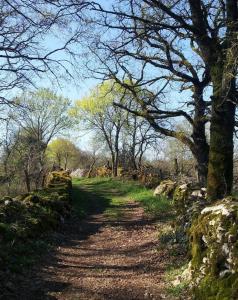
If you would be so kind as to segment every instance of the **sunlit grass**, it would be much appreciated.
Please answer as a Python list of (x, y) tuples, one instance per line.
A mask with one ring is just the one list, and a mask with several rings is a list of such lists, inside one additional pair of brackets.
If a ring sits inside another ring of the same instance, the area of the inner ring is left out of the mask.
[[(113, 178), (103, 178), (98, 177), (94, 178), (73, 179), (74, 186), (78, 189), (77, 196), (81, 201), (76, 201), (79, 210), (81, 204), (82, 208), (81, 211), (86, 213), (87, 209), (87, 206), (92, 199), (86, 199), (91, 197), (90, 192), (101, 198), (97, 201), (101, 201), (104, 199), (105, 214), (111, 215), (111, 216), (116, 218), (120, 217), (120, 206), (124, 203), (131, 201), (139, 201), (142, 205), (147, 213), (153, 216), (162, 218), (167, 217), (171, 215), (173, 211), (171, 203), (166, 197), (153, 197), (153, 190), (146, 188), (137, 182), (133, 181), (126, 180)], [(80, 186), (84, 187), (82, 192), (84, 195), (80, 195)], [(85, 187), (86, 189), (89, 195), (85, 195)]]
[[(185, 264), (177, 266), (176, 265), (172, 266), (166, 271), (165, 276), (167, 284), (167, 294), (172, 296), (177, 297), (187, 294), (189, 287), (189, 281), (187, 278), (183, 278), (181, 277), (183, 273), (188, 267), (188, 263), (185, 263)], [(181, 278), (177, 281), (179, 282), (176, 282), (177, 278)]]

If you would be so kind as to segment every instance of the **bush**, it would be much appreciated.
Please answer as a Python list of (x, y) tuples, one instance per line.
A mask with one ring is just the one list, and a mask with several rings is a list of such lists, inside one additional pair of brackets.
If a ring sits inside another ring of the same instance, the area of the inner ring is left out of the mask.
[(103, 177), (110, 177), (112, 174), (112, 170), (106, 166), (100, 166), (102, 167), (98, 167), (96, 170), (96, 176)]

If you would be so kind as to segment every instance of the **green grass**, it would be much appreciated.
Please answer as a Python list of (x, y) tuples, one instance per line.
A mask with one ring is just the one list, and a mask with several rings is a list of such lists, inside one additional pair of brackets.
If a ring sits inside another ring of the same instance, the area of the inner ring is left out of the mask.
[(185, 280), (186, 279), (181, 279), (181, 282), (174, 285), (173, 283), (176, 278), (182, 275), (183, 271), (188, 267), (188, 264), (186, 263), (181, 266), (181, 262), (179, 266), (176, 266), (176, 264), (167, 270), (165, 275), (166, 277), (166, 282), (168, 283), (167, 288), (167, 294), (176, 297), (180, 297), (183, 295), (184, 295), (184, 299), (188, 292), (189, 286), (189, 281)]
[(104, 212), (108, 216), (115, 219), (120, 218), (122, 213), (120, 207), (127, 202), (132, 200), (135, 201), (139, 201), (145, 209), (146, 212), (153, 216), (162, 218), (170, 216), (173, 211), (171, 202), (164, 197), (153, 197), (153, 190), (144, 187), (138, 183), (138, 182), (112, 178), (103, 178), (97, 177), (95, 178), (91, 178), (73, 179), (73, 185), (74, 187), (73, 192), (74, 206), (78, 214), (83, 217), (92, 211), (98, 209)]
[(149, 190), (144, 188), (142, 188), (130, 194), (131, 199), (138, 201), (144, 206), (146, 212), (155, 217), (166, 218), (172, 216), (173, 212), (172, 203), (167, 198), (162, 196), (158, 197), (159, 196), (155, 197), (153, 195), (153, 190)]

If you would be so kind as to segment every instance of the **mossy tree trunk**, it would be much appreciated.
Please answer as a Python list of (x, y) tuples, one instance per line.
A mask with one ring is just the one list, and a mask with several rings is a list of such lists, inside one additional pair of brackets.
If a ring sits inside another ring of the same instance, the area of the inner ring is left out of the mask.
[(237, 41), (238, 27), (238, 5), (237, 0), (228, 0), (224, 1), (224, 6), (220, 8), (223, 12), (224, 20), (224, 36), (218, 36), (219, 30), (214, 35), (214, 31), (209, 33), (210, 29), (207, 22), (207, 16), (204, 12), (204, 3), (200, 0), (189, 0), (192, 22), (194, 27), (190, 28), (199, 47), (201, 56), (206, 64), (209, 68), (211, 80), (213, 86), (211, 123), (210, 128), (210, 143), (207, 186), (208, 190), (208, 197), (211, 201), (216, 200), (230, 194), (232, 190), (233, 174), (233, 136), (235, 120), (235, 80), (237, 73), (237, 67), (238, 45)]
[[(212, 111), (210, 131), (210, 150), (209, 154), (208, 177), (207, 187), (208, 189), (208, 196), (210, 200), (214, 200), (222, 198), (225, 196), (230, 194), (232, 190), (233, 176), (233, 136), (235, 120), (235, 106), (232, 100), (235, 93), (235, 80), (230, 80), (227, 87), (223, 86), (224, 90), (222, 90), (222, 85), (224, 81), (222, 68), (217, 64), (214, 68), (216, 73), (213, 83), (213, 96)], [(223, 93), (227, 90), (227, 94)]]
[(208, 166), (209, 146), (207, 142), (205, 130), (206, 119), (205, 118), (206, 108), (206, 104), (203, 98), (203, 87), (196, 86), (193, 96), (195, 105), (194, 118), (193, 123), (192, 138), (194, 142), (194, 145), (192, 149), (193, 156), (194, 156), (197, 163), (197, 167), (198, 179), (199, 183), (202, 187), (206, 187), (207, 178)]
[(208, 172), (208, 197), (212, 200), (216, 200), (232, 193), (233, 178), (233, 137), (235, 122), (236, 85), (237, 66), (238, 46), (237, 38), (238, 30), (238, 4), (236, 0), (226, 0), (226, 18), (227, 29), (225, 42), (219, 47), (214, 47), (213, 55), (211, 55), (211, 64), (210, 69), (213, 86), (212, 109), (210, 136), (211, 141), (210, 142), (209, 165)]

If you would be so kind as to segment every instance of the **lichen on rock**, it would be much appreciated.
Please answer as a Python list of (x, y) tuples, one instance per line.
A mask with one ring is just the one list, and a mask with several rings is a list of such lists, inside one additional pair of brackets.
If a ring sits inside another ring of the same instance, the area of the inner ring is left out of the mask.
[(159, 184), (161, 185), (157, 186), (154, 192), (154, 196), (165, 196), (172, 199), (174, 191), (176, 187), (176, 182), (173, 181), (168, 179), (169, 180), (164, 180)]
[(191, 190), (189, 184), (184, 184), (177, 186), (174, 192), (173, 197), (173, 203), (175, 207), (178, 214), (184, 214), (188, 205), (189, 199), (189, 195), (191, 194)]
[(190, 239), (192, 259), (191, 260), (191, 265), (193, 282), (195, 299), (228, 300), (238, 299), (238, 214), (238, 201), (230, 197), (219, 201), (213, 205), (204, 208), (199, 216), (193, 223), (190, 230)]

